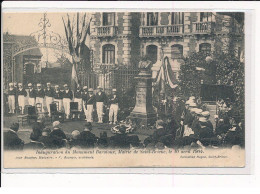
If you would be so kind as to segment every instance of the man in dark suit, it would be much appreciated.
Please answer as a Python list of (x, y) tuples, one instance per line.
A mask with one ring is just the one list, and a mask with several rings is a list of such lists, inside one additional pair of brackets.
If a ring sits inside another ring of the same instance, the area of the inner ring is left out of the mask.
[(85, 125), (85, 127), (84, 131), (81, 132), (79, 138), (81, 143), (81, 147), (84, 148), (94, 148), (95, 143), (97, 143), (98, 138), (91, 132), (92, 128), (92, 124), (89, 122), (88, 121)]
[(4, 135), (4, 149), (7, 150), (19, 150), (23, 149), (24, 143), (19, 137), (18, 138), (17, 132), (19, 129), (19, 124), (17, 123), (13, 123), (10, 128), (9, 131), (5, 132)]
[(119, 128), (119, 134), (113, 135), (115, 136), (110, 137), (109, 146), (113, 148), (129, 149), (130, 147), (131, 142), (131, 138), (126, 134), (125, 127), (123, 127), (123, 126)]
[(53, 130), (50, 134), (50, 137), (53, 138), (53, 143), (56, 147), (61, 148), (59, 147), (64, 147), (66, 145), (67, 139), (67, 138), (64, 132), (61, 128), (60, 123), (59, 121), (54, 121), (53, 124)]
[[(51, 130), (48, 128), (44, 128), (42, 131), (42, 133), (40, 137), (39, 138), (39, 142), (43, 143), (45, 148), (48, 149), (54, 149), (59, 147), (55, 146), (53, 142), (56, 142), (53, 140), (57, 140), (56, 141), (58, 140), (50, 136)], [(62, 144), (62, 139), (61, 142), (58, 144)]]
[(38, 141), (40, 136), (38, 135), (40, 134), (37, 134), (33, 132), (32, 132), (30, 136), (31, 142), (24, 145), (24, 150), (33, 150), (44, 149), (44, 144)]

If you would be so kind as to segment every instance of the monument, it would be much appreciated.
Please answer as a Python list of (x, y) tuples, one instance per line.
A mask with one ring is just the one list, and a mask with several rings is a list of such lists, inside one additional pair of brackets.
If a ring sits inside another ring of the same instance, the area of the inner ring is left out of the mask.
[(156, 121), (157, 117), (156, 113), (153, 108), (152, 101), (152, 84), (151, 61), (142, 61), (140, 62), (139, 63), (139, 67), (140, 71), (137, 77), (135, 77), (137, 85), (136, 86), (136, 101), (135, 106), (131, 113), (130, 114), (129, 119), (134, 122), (138, 125), (145, 125), (143, 126), (153, 125)]

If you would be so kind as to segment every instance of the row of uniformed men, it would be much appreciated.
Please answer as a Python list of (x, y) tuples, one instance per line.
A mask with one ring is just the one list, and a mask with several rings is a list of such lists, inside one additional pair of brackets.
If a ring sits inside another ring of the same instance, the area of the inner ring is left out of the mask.
[(54, 101), (57, 102), (59, 111), (64, 111), (67, 118), (69, 118), (70, 112), (70, 102), (78, 102), (78, 111), (84, 111), (86, 118), (87, 122), (93, 122), (93, 116), (94, 108), (97, 108), (98, 122), (103, 124), (104, 108), (104, 104), (109, 101), (110, 106), (109, 113), (109, 119), (110, 123), (114, 122), (115, 124), (117, 121), (117, 116), (119, 108), (118, 104), (119, 100), (115, 89), (112, 90), (112, 96), (108, 99), (106, 95), (102, 90), (102, 87), (98, 86), (96, 96), (94, 93), (94, 89), (84, 86), (82, 91), (79, 85), (74, 94), (69, 88), (67, 84), (64, 85), (64, 91), (61, 91), (59, 85), (55, 85), (54, 91), (51, 87), (51, 83), (47, 83), (46, 89), (43, 89), (41, 84), (37, 84), (37, 89), (35, 90), (30, 82), (28, 85), (28, 94), (20, 82), (18, 85), (18, 89), (15, 88), (13, 83), (9, 83), (8, 99), (9, 109), (9, 113), (14, 113), (15, 109), (15, 96), (18, 96), (18, 105), (21, 109), (23, 115), (24, 111), (25, 103), (25, 97), (28, 95), (28, 105), (35, 106), (35, 104), (41, 104), (41, 111), (44, 112), (43, 105), (45, 99), (47, 109), (50, 117), (50, 106)]

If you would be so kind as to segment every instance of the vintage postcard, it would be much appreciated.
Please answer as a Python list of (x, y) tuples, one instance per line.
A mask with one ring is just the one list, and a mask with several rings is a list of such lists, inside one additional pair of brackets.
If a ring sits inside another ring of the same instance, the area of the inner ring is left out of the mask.
[(118, 167), (149, 168), (196, 167), (244, 168), (246, 164), (245, 138), (248, 130), (245, 124), (245, 69), (247, 65), (245, 58), (245, 12), (224, 11), (226, 12), (180, 11), (161, 11), (147, 12), (144, 8), (143, 12), (125, 11), (104, 12), (100, 11), (60, 12), (3, 12), (2, 41), (3, 54), (1, 66), (2, 74), (2, 125), (3, 169), (52, 168), (101, 168)]

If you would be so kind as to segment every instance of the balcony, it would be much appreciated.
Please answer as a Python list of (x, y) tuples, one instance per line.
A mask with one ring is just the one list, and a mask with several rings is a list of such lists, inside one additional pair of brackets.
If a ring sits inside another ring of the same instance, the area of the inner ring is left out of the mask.
[(97, 35), (97, 37), (110, 37), (114, 36), (118, 34), (118, 27), (116, 26), (102, 26), (100, 27), (96, 27)]
[(183, 24), (180, 24), (176, 25), (172, 25), (154, 26), (141, 26), (139, 29), (139, 36), (142, 37), (149, 37), (166, 36), (174, 36), (183, 34)]
[(212, 22), (193, 22), (192, 25), (192, 32), (196, 34), (207, 34), (212, 32)]

